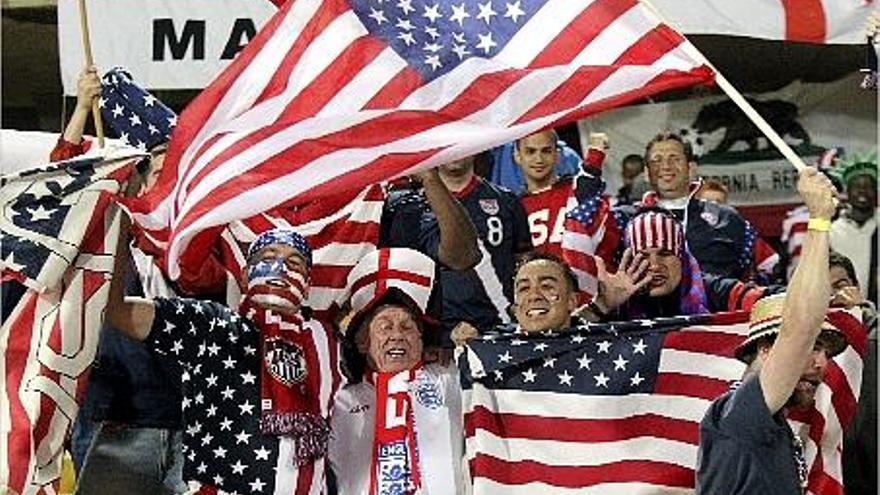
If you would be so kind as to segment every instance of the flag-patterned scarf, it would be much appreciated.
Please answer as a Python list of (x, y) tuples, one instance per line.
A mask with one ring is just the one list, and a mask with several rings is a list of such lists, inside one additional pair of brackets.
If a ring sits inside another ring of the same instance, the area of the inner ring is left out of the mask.
[(413, 409), (408, 388), (423, 365), (419, 363), (412, 368), (398, 373), (374, 372), (368, 376), (376, 389), (376, 410), (369, 495), (399, 494), (406, 495), (415, 494), (421, 487), (421, 481)]

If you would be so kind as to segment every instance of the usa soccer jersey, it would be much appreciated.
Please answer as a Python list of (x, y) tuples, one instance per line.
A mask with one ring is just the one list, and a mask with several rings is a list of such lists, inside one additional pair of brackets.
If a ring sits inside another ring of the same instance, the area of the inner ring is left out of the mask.
[[(479, 329), (488, 329), (497, 324), (509, 322), (507, 307), (512, 300), (512, 280), (515, 261), (513, 255), (529, 250), (531, 246), (525, 212), (517, 195), (475, 176), (466, 187), (454, 195), (465, 208), (478, 233), (482, 259), (472, 270), (458, 271), (441, 268), (441, 278), (443, 298), (443, 321), (445, 329), (449, 332), (458, 322), (467, 321)], [(383, 220), (383, 245), (417, 249), (437, 260), (440, 237), (436, 219), (421, 191), (392, 192)]]

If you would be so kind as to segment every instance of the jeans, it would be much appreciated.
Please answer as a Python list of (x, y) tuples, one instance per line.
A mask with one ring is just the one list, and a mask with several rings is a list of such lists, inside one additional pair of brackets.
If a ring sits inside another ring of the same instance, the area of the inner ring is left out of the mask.
[(94, 436), (78, 480), (77, 495), (108, 495), (123, 494), (164, 495), (185, 493), (187, 489), (183, 479), (182, 431), (156, 428), (133, 428), (111, 423), (102, 423)]

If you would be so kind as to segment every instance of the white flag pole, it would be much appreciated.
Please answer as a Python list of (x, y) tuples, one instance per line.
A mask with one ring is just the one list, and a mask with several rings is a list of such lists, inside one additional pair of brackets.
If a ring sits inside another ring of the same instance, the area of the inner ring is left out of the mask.
[[(688, 41), (681, 46), (683, 51), (693, 58), (702, 62), (712, 69), (715, 73), (715, 80), (718, 85), (745, 114), (763, 133), (766, 137), (799, 172), (808, 166), (803, 160), (782, 138), (772, 127), (752, 106), (744, 97), (693, 44)], [(654, 13), (662, 22), (675, 28), (675, 26), (666, 19), (662, 15), (648, 0), (639, 0), (643, 5)]]

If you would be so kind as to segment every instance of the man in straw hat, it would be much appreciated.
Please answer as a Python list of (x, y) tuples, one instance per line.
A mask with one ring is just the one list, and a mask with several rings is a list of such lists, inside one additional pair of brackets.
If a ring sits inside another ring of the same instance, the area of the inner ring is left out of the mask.
[(423, 342), (439, 330), (439, 323), (428, 314), (439, 299), (433, 290), (435, 283), (435, 263), (428, 257), (414, 250), (403, 248), (384, 248), (368, 255), (358, 263), (349, 275), (348, 283), (352, 316), (346, 329), (346, 367), (351, 383), (339, 392), (333, 410), (329, 457), (340, 495), (414, 494), (465, 494), (466, 479), (463, 473), (463, 434), (459, 378), (453, 366), (422, 362)]
[(337, 363), (338, 344), (330, 327), (300, 312), (309, 289), (312, 253), (304, 237), (290, 229), (275, 229), (264, 232), (250, 245), (242, 275), (245, 292), (237, 311), (213, 302), (178, 298), (154, 298), (122, 297), (121, 282), (125, 241), (122, 235), (106, 314), (109, 324), (144, 344), (149, 350), (175, 358), (185, 368), (183, 410), (185, 422), (183, 479), (200, 483), (207, 494), (217, 489), (230, 493), (307, 493), (313, 495), (325, 493), (324, 462), (329, 435), (329, 414), (335, 392), (342, 379)]
[(787, 295), (779, 294), (759, 300), (752, 308), (750, 335), (736, 350), (736, 357), (748, 365), (742, 384), (715, 400), (701, 422), (696, 481), (696, 494), (801, 494), (805, 485), (807, 469), (800, 443), (785, 420), (787, 410), (811, 406), (829, 358), (842, 350), (846, 344), (843, 335), (824, 321), (831, 295), (828, 265), (830, 220), (835, 211), (834, 189), (829, 179), (810, 167), (800, 173), (798, 188), (810, 212), (810, 220), (800, 262), (789, 286)]

